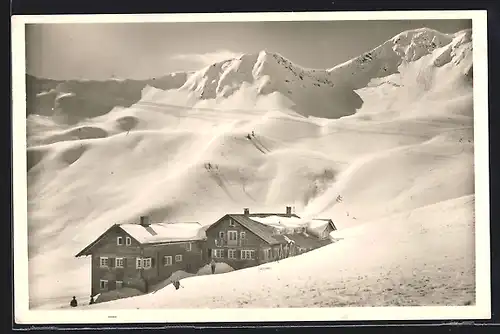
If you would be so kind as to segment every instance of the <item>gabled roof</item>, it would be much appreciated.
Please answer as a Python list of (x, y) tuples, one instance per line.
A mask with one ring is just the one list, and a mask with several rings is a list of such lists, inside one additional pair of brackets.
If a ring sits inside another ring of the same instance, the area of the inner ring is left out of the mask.
[(307, 231), (314, 234), (319, 235), (325, 230), (328, 225), (330, 225), (334, 231), (338, 229), (336, 227), (331, 219), (323, 219), (317, 218), (312, 220), (311, 220), (307, 229)]
[(139, 224), (122, 224), (118, 226), (141, 244), (162, 243), (177, 242), (186, 241), (203, 240), (205, 236), (202, 226), (198, 223), (183, 223), (152, 223), (147, 226), (143, 226)]
[(153, 223), (144, 226), (139, 224), (128, 223), (124, 224), (114, 224), (104, 232), (100, 236), (81, 251), (75, 256), (78, 257), (84, 255), (90, 255), (92, 249), (112, 228), (119, 228), (141, 245), (167, 243), (172, 243), (188, 241), (196, 241), (205, 239), (206, 235), (200, 224), (196, 222), (190, 223)]
[(274, 228), (261, 223), (250, 218), (251, 217), (243, 214), (230, 214), (226, 216), (230, 217), (259, 237), (270, 245), (284, 243), (286, 242), (284, 238), (280, 235), (274, 235)]
[(274, 228), (270, 226), (261, 223), (252, 219), (251, 220), (251, 215), (239, 214), (227, 214), (222, 217), (216, 222), (203, 229), (206, 231), (218, 225), (222, 221), (226, 218), (229, 217), (233, 219), (244, 227), (267, 243), (271, 245), (286, 243), (286, 241), (283, 236), (274, 234)]
[(77, 254), (76, 253), (75, 257), (86, 256), (91, 254), (90, 250), (100, 241), (101, 241), (102, 237), (108, 233), (112, 229), (117, 227), (117, 224), (114, 224), (105, 231), (98, 237), (92, 242), (83, 249)]

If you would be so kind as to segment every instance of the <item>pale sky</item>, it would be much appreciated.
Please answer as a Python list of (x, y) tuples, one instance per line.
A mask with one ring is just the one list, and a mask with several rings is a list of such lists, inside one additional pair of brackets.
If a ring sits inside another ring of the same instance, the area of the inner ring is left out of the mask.
[(96, 24), (40, 24), (26, 25), (27, 73), (40, 77), (58, 79), (105, 79), (113, 77), (142, 79), (160, 76), (176, 71), (196, 70), (212, 63), (245, 53), (252, 53), (264, 50), (279, 53), (299, 65), (309, 68), (329, 68), (359, 55), (381, 44), (395, 35), (405, 30), (427, 27), (446, 33), (451, 33), (471, 27), (471, 20), (413, 20), (409, 21), (334, 21), (312, 22), (242, 22), (220, 23), (118, 23)]

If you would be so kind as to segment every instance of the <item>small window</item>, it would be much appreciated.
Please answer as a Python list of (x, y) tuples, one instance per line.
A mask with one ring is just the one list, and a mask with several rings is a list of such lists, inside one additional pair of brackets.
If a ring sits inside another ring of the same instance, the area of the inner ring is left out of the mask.
[(191, 243), (187, 243), (186, 245), (186, 249), (187, 251), (191, 251), (192, 249), (192, 244)]
[(118, 268), (123, 268), (124, 266), (124, 258), (116, 258), (115, 262), (115, 266)]
[(177, 262), (181, 262), (182, 260), (182, 255), (176, 255), (175, 258), (176, 263)]
[(234, 227), (235, 225), (235, 224), (234, 220), (230, 218), (229, 221), (229, 225), (230, 227)]
[(127, 246), (131, 245), (131, 238), (130, 237), (126, 237), (126, 244)]
[(225, 233), (224, 235), (224, 231), (220, 231), (219, 233), (219, 237), (220, 239), (224, 239)]
[(123, 281), (116, 281), (116, 289), (120, 289), (123, 288)]
[(164, 256), (164, 266), (171, 266), (172, 264), (172, 256)]
[(108, 257), (100, 257), (100, 267), (108, 267), (109, 260)]
[(108, 280), (100, 280), (100, 289), (103, 290), (107, 290), (108, 288)]
[(212, 252), (212, 257), (217, 258), (223, 258), (224, 252), (224, 250), (222, 249), (213, 249)]
[(118, 238), (117, 236), (117, 245), (123, 245), (123, 237), (119, 236)]
[(246, 237), (246, 232), (240, 232), (240, 239), (245, 239)]
[(232, 241), (236, 241), (237, 239), (237, 235), (238, 235), (237, 231), (228, 231), (228, 240)]
[(139, 258), (137, 258), (136, 261), (136, 268), (138, 269), (142, 269), (143, 267), (143, 259)]
[(228, 252), (228, 258), (231, 259), (236, 259), (236, 250), (234, 249), (229, 249)]
[(241, 250), (241, 259), (254, 259), (254, 250)]
[(144, 258), (143, 261), (143, 268), (146, 269), (150, 269), (152, 266), (152, 259), (150, 258)]

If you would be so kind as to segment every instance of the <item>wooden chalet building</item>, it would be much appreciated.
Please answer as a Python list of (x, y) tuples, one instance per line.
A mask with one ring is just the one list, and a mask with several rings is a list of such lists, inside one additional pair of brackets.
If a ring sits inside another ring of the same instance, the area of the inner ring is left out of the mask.
[(150, 291), (151, 286), (168, 278), (175, 271), (181, 270), (191, 273), (196, 273), (201, 266), (207, 262), (203, 254), (205, 235), (200, 223), (149, 223), (148, 217), (142, 216), (139, 223), (119, 224), (113, 225), (94, 241), (77, 254), (76, 257), (91, 256), (91, 296), (124, 287), (133, 288), (145, 292)]
[(323, 220), (323, 228), (316, 229), (309, 231), (307, 227), (301, 226), (293, 228), (288, 227), (283, 229), (262, 222), (266, 217), (301, 218), (291, 212), (291, 207), (286, 207), (286, 213), (250, 213), (249, 209), (245, 208), (243, 214), (226, 214), (216, 222), (205, 229), (206, 237), (206, 249), (205, 253), (207, 261), (213, 259), (218, 262), (225, 262), (233, 268), (238, 269), (249, 267), (295, 255), (321, 247), (331, 242), (328, 231), (332, 231), (336, 229), (331, 220)]

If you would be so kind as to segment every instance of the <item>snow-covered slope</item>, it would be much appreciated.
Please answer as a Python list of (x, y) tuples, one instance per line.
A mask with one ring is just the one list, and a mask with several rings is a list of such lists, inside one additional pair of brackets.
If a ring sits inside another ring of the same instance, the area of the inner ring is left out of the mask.
[[(366, 294), (364, 304), (410, 303), (395, 288), (400, 277), (408, 283), (417, 271), (428, 286), (453, 289), (459, 281), (464, 289), (447, 297), (447, 303), (458, 304), (473, 301), (473, 251), (469, 246), (473, 239), (473, 207), (470, 203), (474, 196), (472, 81), (472, 48), (470, 30), (447, 35), (428, 29), (403, 32), (367, 54), (327, 70), (304, 69), (273, 53), (263, 52), (215, 64), (181, 78), (172, 90), (144, 85), (140, 101), (72, 124), (47, 115), (29, 115), (28, 120), (28, 180), (30, 299), (32, 307), (66, 304), (73, 294), (87, 300), (90, 268), (88, 259), (77, 259), (73, 256), (112, 224), (130, 221), (148, 213), (153, 220), (198, 221), (203, 224), (211, 224), (227, 212), (241, 212), (245, 206), (255, 211), (281, 212), (286, 205), (294, 205), (297, 213), (307, 219), (332, 218), (344, 239), (323, 249), (273, 265), (268, 275), (256, 269), (228, 274), (227, 278), (189, 278), (189, 285), (208, 284), (207, 279), (221, 280), (209, 285), (251, 293), (260, 288), (236, 277), (245, 273), (263, 275), (273, 299), (248, 301), (248, 305), (277, 302), (282, 306), (339, 304), (326, 291), (357, 275), (370, 277), (359, 281), (367, 291), (383, 289), (388, 297), (381, 301)], [(143, 297), (120, 301), (124, 306), (147, 305), (175, 306), (222, 305), (208, 291), (193, 299), (199, 288), (169, 302), (170, 298)], [(455, 279), (424, 272), (426, 263), (464, 273)], [(89, 88), (85, 104), (100, 103), (112, 96)], [(428, 304), (443, 302), (443, 298), (424, 289), (418, 300)], [(447, 232), (456, 234), (464, 243), (442, 243)], [(373, 275), (385, 276), (382, 286)], [(228, 300), (227, 305), (238, 306), (238, 300)], [(346, 285), (346, 290), (357, 289), (352, 282)], [(204, 167), (207, 162), (217, 167), (209, 170)], [(303, 299), (295, 294), (308, 290)], [(300, 276), (300, 272), (312, 274), (311, 278)], [(423, 225), (428, 233), (416, 232)], [(73, 114), (76, 109), (69, 108), (64, 113)], [(395, 268), (404, 268), (402, 277)], [(253, 130), (256, 137), (245, 138)]]
[(295, 307), (381, 306), (464, 305), (474, 305), (474, 261), (473, 211), (474, 197), (470, 195), (438, 203), (349, 229), (332, 233), (343, 240), (294, 258), (220, 275), (193, 277), (181, 280), (183, 291), (176, 291), (171, 284), (153, 294), (89, 306), (84, 309), (122, 309), (131, 308), (146, 309), (167, 307), (176, 308), (208, 307), (213, 308), (230, 307), (234, 308)]
[(80, 80), (63, 81), (42, 79), (27, 75), (26, 80), (27, 104), (27, 115), (34, 115), (55, 116), (59, 122), (74, 124), (86, 119), (102, 115), (107, 113), (117, 106), (128, 107), (140, 100), (142, 95), (142, 91), (147, 85), (163, 89), (173, 89), (181, 87), (185, 82), (189, 73), (181, 73), (174, 73), (164, 76), (147, 80), (126, 80), (112, 79), (104, 81)]

